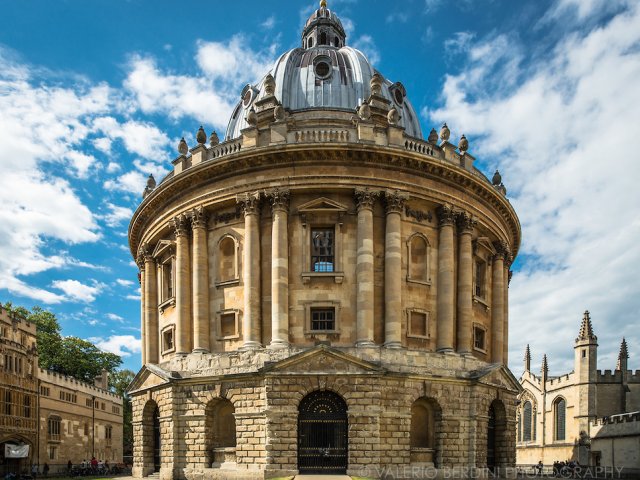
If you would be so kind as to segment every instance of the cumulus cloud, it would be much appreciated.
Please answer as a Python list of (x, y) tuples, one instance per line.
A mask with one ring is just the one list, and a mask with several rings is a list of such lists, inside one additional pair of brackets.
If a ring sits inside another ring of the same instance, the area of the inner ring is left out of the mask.
[(116, 322), (120, 322), (120, 323), (124, 322), (124, 318), (116, 314), (112, 313), (107, 313), (106, 316), (108, 319)]
[(128, 357), (133, 354), (141, 352), (141, 340), (131, 335), (113, 335), (107, 338), (99, 337), (92, 337), (88, 339), (90, 341), (103, 351), (113, 353), (122, 357)]
[[(167, 148), (169, 144), (169, 139), (166, 134), (154, 125), (149, 123), (130, 120), (124, 122), (120, 122), (113, 117), (109, 116), (107, 117), (99, 117), (93, 120), (93, 129), (106, 135), (109, 151), (111, 147), (112, 140), (121, 140), (124, 146), (129, 153), (158, 161), (163, 160), (167, 157)], [(104, 137), (93, 142), (97, 142), (104, 148), (108, 147)]]
[(122, 224), (122, 222), (130, 220), (134, 211), (131, 208), (119, 206), (111, 203), (107, 203), (108, 213), (104, 215), (104, 219), (106, 224), (110, 227), (114, 227), (118, 226)]
[(499, 166), (524, 230), (518, 270), (512, 280), (510, 323), (511, 365), (520, 372), (520, 360), (527, 338), (538, 358), (546, 351), (555, 373), (572, 370), (572, 347), (584, 309), (590, 309), (600, 345), (602, 368), (614, 368), (620, 338), (625, 334), (632, 344), (640, 345), (636, 316), (640, 308), (640, 281), (635, 272), (640, 268), (640, 251), (636, 245), (640, 234), (640, 191), (636, 186), (640, 173), (640, 166), (629, 150), (640, 135), (636, 107), (640, 102), (640, 49), (640, 9), (637, 2), (598, 26), (576, 27), (561, 38), (550, 54), (524, 58), (514, 36), (505, 33), (468, 44), (466, 68), (445, 78), (441, 108), (423, 111), (432, 122), (445, 122), (471, 139), (473, 149), (489, 172)]
[(125, 287), (129, 287), (134, 285), (134, 282), (130, 280), (124, 279), (119, 279), (121, 278), (117, 279), (116, 278), (116, 283), (121, 286)]
[(94, 301), (100, 290), (100, 285), (96, 284), (93, 286), (86, 285), (76, 280), (70, 280), (59, 280), (52, 282), (52, 287), (63, 291), (70, 300), (89, 303)]
[(353, 46), (357, 49), (363, 52), (368, 59), (371, 64), (375, 66), (380, 63), (381, 57), (380, 52), (376, 45), (374, 39), (369, 35), (362, 35), (354, 41)]

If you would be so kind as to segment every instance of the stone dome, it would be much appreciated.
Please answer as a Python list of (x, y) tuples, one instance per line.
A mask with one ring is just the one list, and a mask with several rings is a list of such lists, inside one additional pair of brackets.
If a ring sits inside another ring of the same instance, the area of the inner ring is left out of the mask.
[[(355, 113), (356, 109), (371, 96), (371, 79), (377, 72), (363, 53), (356, 49), (345, 45), (346, 35), (337, 14), (322, 6), (309, 17), (302, 34), (302, 47), (293, 49), (281, 55), (272, 68), (258, 84), (245, 86), (241, 93), (241, 98), (233, 112), (226, 133), (226, 140), (241, 137), (241, 131), (249, 126), (245, 116), (265, 95), (264, 81), (270, 74), (275, 80), (275, 96), (285, 109), (292, 113), (320, 109), (327, 109)], [(408, 136), (422, 138), (421, 128), (416, 111), (407, 97), (405, 87), (399, 82), (394, 83), (382, 76), (382, 87), (380, 93), (399, 114), (398, 126), (403, 127)]]

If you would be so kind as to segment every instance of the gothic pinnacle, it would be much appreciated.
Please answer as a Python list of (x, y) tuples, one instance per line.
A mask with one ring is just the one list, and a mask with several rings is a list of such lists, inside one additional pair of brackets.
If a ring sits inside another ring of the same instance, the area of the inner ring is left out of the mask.
[(548, 377), (548, 372), (549, 372), (547, 356), (548, 355), (544, 354), (543, 357), (541, 370), (542, 374), (545, 378)]
[(590, 313), (587, 309), (584, 313), (578, 337), (575, 341), (590, 340), (597, 340), (597, 338), (594, 334), (590, 317)]
[(629, 357), (628, 353), (628, 349), (625, 337), (623, 337), (620, 347), (617, 363), (616, 370), (626, 370), (626, 364)]
[(524, 360), (525, 364), (525, 369), (526, 371), (530, 371), (531, 359), (530, 347), (529, 344), (527, 344), (525, 352)]

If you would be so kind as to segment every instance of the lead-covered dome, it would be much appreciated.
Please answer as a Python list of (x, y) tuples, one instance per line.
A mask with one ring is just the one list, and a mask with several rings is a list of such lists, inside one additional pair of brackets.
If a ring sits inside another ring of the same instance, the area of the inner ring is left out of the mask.
[(302, 47), (291, 50), (282, 55), (264, 78), (256, 85), (246, 85), (242, 91), (240, 100), (233, 112), (226, 134), (227, 139), (239, 138), (241, 131), (250, 126), (245, 117), (260, 99), (266, 96), (264, 85), (266, 79), (272, 77), (275, 81), (275, 96), (285, 109), (291, 113), (317, 109), (328, 109), (354, 113), (360, 105), (368, 100), (371, 94), (371, 80), (377, 72), (383, 80), (380, 93), (399, 114), (398, 126), (405, 128), (406, 134), (413, 137), (422, 138), (420, 124), (415, 110), (407, 97), (405, 87), (399, 82), (394, 83), (381, 76), (372, 66), (363, 53), (356, 49), (345, 45), (346, 37), (342, 24), (336, 14), (327, 8), (323, 1), (321, 7), (310, 16), (302, 33)]

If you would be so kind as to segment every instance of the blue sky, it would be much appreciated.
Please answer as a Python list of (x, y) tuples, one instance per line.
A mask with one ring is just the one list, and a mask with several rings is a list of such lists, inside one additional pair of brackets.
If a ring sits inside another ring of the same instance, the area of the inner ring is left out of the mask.
[[(640, 162), (635, 143), (640, 137), (640, 8), (636, 1), (574, 0), (402, 0), (329, 0), (329, 6), (340, 15), (348, 34), (347, 43), (362, 50), (386, 77), (403, 83), (421, 118), (424, 133), (446, 121), (456, 138), (466, 133), (479, 167), (489, 176), (499, 167), (523, 226), (523, 243), (511, 285), (510, 366), (519, 375), (524, 345), (530, 342), (536, 370), (544, 352), (548, 353), (552, 375), (572, 369), (572, 347), (583, 311), (589, 308), (600, 343), (600, 369), (614, 368), (622, 335), (629, 341), (631, 368), (638, 368), (640, 304), (640, 188)], [(279, 54), (299, 45), (301, 26), (315, 4), (306, 1), (246, 2), (25, 0), (0, 2), (0, 163), (0, 302), (49, 308), (59, 316), (64, 334), (90, 338), (105, 349), (122, 354), (127, 368), (140, 368), (139, 294), (136, 268), (129, 253), (126, 236), (128, 220), (138, 204), (147, 174), (161, 178), (167, 171), (181, 135), (192, 143), (199, 124), (223, 134), (231, 111), (245, 83), (259, 81)]]

